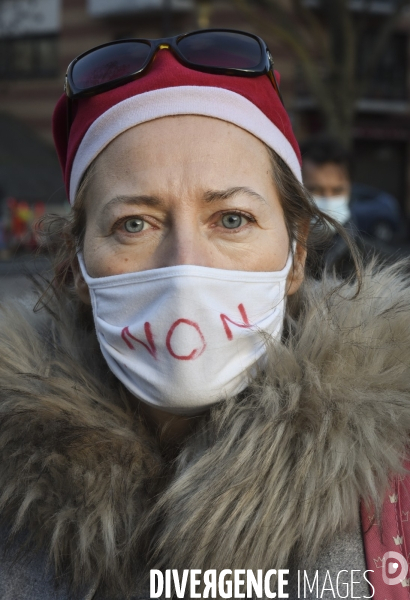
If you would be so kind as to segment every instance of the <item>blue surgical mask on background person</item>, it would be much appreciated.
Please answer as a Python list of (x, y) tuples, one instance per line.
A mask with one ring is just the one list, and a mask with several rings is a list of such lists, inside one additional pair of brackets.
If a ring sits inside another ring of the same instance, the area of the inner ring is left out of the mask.
[(349, 195), (342, 195), (325, 197), (321, 196), (313, 195), (313, 199), (320, 210), (337, 221), (339, 224), (344, 225), (351, 217), (351, 213), (349, 203)]

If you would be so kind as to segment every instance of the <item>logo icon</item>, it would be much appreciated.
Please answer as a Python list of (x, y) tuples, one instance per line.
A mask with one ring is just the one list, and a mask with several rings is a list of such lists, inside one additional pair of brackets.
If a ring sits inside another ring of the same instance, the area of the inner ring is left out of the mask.
[(406, 579), (409, 568), (406, 560), (399, 552), (389, 551), (383, 555), (382, 568), (382, 577), (385, 584), (390, 585), (396, 585), (400, 583), (405, 586), (409, 585)]

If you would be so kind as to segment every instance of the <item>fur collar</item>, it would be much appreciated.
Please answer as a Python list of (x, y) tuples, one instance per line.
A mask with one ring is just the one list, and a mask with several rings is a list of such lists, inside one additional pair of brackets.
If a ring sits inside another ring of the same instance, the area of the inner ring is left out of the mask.
[(104, 366), (94, 336), (75, 327), (74, 311), (69, 302), (58, 307), (59, 313), (38, 319), (20, 309), (3, 307), (0, 334), (0, 509), (2, 520), (14, 533), (26, 531), (28, 547), (45, 547), (58, 572), (66, 571), (75, 584), (84, 584), (95, 578), (110, 588), (128, 591), (141, 574), (141, 565), (178, 568), (284, 568), (291, 559), (305, 565), (338, 533), (357, 525), (360, 497), (380, 505), (389, 474), (400, 471), (410, 429), (410, 295), (408, 277), (397, 267), (365, 273), (362, 291), (356, 299), (349, 283), (338, 288), (333, 279), (305, 284), (295, 318), (289, 318), (287, 342), (269, 348), (269, 368), (239, 397), (214, 407), (201, 421), (172, 464), (164, 462), (156, 442), (137, 413), (127, 404), (126, 395)]

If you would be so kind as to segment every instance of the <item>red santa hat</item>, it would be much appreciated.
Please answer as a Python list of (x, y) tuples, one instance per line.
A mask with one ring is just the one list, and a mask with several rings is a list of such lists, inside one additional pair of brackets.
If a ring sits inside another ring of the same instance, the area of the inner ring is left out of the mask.
[(138, 79), (114, 89), (94, 96), (73, 101), (73, 118), (68, 140), (67, 135), (66, 97), (62, 96), (58, 102), (53, 115), (53, 134), (70, 202), (73, 204), (84, 172), (101, 151), (114, 139), (124, 131), (145, 122), (171, 115), (199, 115), (211, 117), (232, 123), (253, 134), (276, 152), (290, 168), (297, 179), (301, 182), (301, 159), (299, 147), (293, 132), (289, 117), (267, 75), (263, 75), (252, 78), (204, 73), (186, 68), (167, 50), (161, 50), (157, 54), (148, 71)]

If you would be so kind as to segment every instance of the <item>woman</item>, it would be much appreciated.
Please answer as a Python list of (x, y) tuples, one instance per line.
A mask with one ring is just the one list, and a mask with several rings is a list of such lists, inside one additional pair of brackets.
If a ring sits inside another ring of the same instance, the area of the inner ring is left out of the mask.
[[(387, 521), (407, 505), (403, 464), (410, 427), (409, 316), (407, 284), (397, 270), (368, 272), (343, 285), (329, 278), (315, 284), (305, 277), (306, 240), (311, 222), (338, 224), (317, 211), (301, 185), (299, 149), (277, 87), (269, 52), (260, 38), (239, 32), (205, 31), (166, 41), (122, 41), (89, 51), (69, 66), (65, 96), (54, 113), (54, 134), (73, 214), (65, 223), (54, 222), (46, 229), (57, 257), (54, 285), (42, 297), (48, 315), (32, 317), (19, 308), (4, 307), (1, 350), (0, 502), (5, 550), (0, 577), (1, 598), (146, 598), (160, 595), (160, 571), (196, 569), (220, 576), (223, 569), (262, 571), (264, 595), (273, 594), (276, 569), (281, 597), (335, 597), (336, 583), (339, 597), (370, 597), (376, 585), (378, 599), (408, 592), (403, 584), (384, 584), (374, 558), (393, 549), (405, 556), (406, 532), (401, 529), (405, 517)], [(225, 574), (216, 594), (229, 598)], [(232, 593), (241, 598), (248, 590), (239, 584)], [(391, 536), (381, 541), (377, 523)], [(150, 589), (148, 583), (149, 569), (157, 569)], [(185, 589), (194, 598), (201, 586)], [(305, 569), (311, 589), (306, 588)]]

